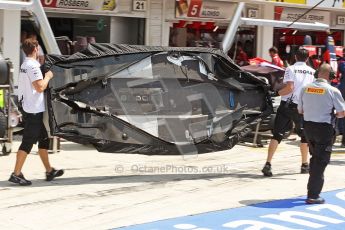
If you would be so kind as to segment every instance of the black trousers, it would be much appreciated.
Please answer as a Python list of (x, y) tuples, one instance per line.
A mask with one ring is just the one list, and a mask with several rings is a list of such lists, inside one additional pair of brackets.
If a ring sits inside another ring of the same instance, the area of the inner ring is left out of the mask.
[(278, 141), (280, 143), (283, 138), (285, 132), (289, 131), (290, 128), (293, 122), (295, 125), (295, 131), (301, 138), (301, 142), (303, 143), (307, 143), (307, 142), (304, 135), (302, 123), (303, 123), (303, 119), (302, 115), (298, 113), (297, 105), (293, 103), (292, 103), (288, 105), (285, 101), (281, 101), (281, 103), (279, 107), (278, 108), (272, 133), (273, 133), (273, 139)]
[(332, 150), (333, 138), (335, 132), (333, 126), (327, 123), (319, 123), (307, 121), (304, 121), (304, 129), (305, 135), (309, 145), (309, 149), (311, 157), (310, 160), (310, 167), (309, 178), (307, 187), (308, 191), (308, 198), (317, 199), (322, 190), (324, 182), (324, 173), (325, 169), (329, 162)]
[(47, 132), (43, 122), (43, 112), (39, 113), (35, 113), (35, 114), (23, 112), (24, 122), (25, 120), (22, 142), (19, 148), (19, 150), (25, 151), (25, 152), (29, 154), (34, 144), (39, 143), (38, 145), (39, 149), (49, 149), (49, 141)]

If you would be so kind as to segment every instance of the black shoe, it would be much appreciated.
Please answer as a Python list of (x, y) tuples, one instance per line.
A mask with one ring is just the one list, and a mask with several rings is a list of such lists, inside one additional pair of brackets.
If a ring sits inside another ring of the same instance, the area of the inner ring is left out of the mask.
[(46, 181), (52, 181), (55, 177), (59, 177), (63, 175), (64, 174), (64, 170), (60, 169), (58, 170), (54, 170), (56, 169), (52, 168), (52, 171), (48, 173), (47, 171), (46, 174)]
[(271, 165), (266, 163), (262, 170), (263, 175), (267, 177), (272, 177), (273, 175), (271, 169)]
[(31, 181), (28, 180), (24, 178), (23, 174), (21, 172), (21, 174), (17, 176), (13, 173), (12, 173), (8, 181), (12, 182), (13, 183), (18, 184), (22, 186), (27, 186), (32, 184)]
[(324, 204), (325, 202), (325, 200), (321, 197), (319, 197), (315, 199), (311, 198), (307, 198), (305, 202), (308, 204)]
[(301, 174), (308, 174), (309, 172), (309, 165), (307, 163), (303, 163), (301, 166)]

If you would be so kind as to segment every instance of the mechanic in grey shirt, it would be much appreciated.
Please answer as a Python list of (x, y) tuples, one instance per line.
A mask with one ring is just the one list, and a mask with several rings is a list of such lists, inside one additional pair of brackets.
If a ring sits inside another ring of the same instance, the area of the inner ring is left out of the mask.
[(308, 185), (308, 193), (306, 203), (311, 204), (320, 204), (325, 202), (325, 200), (319, 196), (321, 192), (324, 182), (324, 171), (330, 160), (334, 135), (334, 124), (335, 116), (339, 118), (344, 117), (345, 103), (343, 98), (339, 90), (329, 84), (335, 74), (333, 73), (330, 64), (325, 63), (320, 66), (317, 75), (317, 80), (303, 87), (299, 95), (298, 110), (304, 116), (304, 132), (309, 145), (309, 149), (311, 157), (310, 162), (310, 171)]

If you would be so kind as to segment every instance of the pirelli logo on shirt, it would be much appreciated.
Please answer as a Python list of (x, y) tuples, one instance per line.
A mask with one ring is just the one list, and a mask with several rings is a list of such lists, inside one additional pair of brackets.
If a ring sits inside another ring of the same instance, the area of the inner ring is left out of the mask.
[(314, 94), (321, 95), (325, 94), (326, 90), (322, 88), (307, 87), (305, 91), (306, 93), (310, 94)]

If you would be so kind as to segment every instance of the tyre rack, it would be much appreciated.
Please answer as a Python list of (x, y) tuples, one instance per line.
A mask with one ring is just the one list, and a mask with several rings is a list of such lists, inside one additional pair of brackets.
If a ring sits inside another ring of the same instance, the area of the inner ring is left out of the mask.
[[(8, 59), (2, 59), (0, 54), (0, 68), (5, 67), (5, 71), (0, 69), (0, 75), (5, 75), (5, 76), (0, 76), (1, 83), (5, 82), (5, 84), (0, 84), (0, 92), (2, 91), (3, 95), (0, 95), (2, 98), (0, 101), (3, 100), (2, 104), (2, 108), (0, 110), (0, 141), (1, 151), (0, 156), (4, 156), (10, 154), (12, 150), (13, 134), (13, 129), (12, 122), (13, 124), (11, 113), (15, 112), (18, 116), (18, 119), (21, 115), (18, 108), (14, 102), (13, 97), (13, 74), (14, 70), (12, 62)], [(6, 77), (6, 71), (8, 75)], [(7, 70), (6, 68), (7, 64)]]

